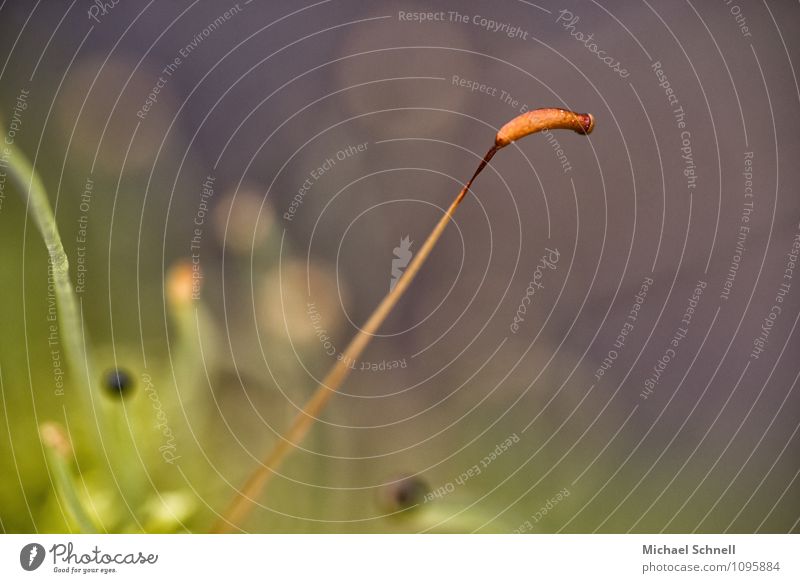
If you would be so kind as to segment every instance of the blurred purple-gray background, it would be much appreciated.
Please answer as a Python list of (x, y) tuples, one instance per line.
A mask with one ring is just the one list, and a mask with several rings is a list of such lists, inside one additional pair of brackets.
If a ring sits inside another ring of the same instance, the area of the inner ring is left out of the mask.
[[(405, 237), (413, 255), (491, 143), (497, 128), (526, 109), (551, 106), (593, 113), (598, 125), (589, 138), (564, 130), (530, 137), (500, 152), (476, 183), (428, 262), (304, 444), (271, 486), (246, 529), (269, 531), (612, 531), (788, 532), (798, 530), (798, 457), (800, 272), (796, 267), (800, 238), (798, 81), (800, 11), (796, 2), (531, 2), (523, 1), (121, 2), (103, 7), (87, 2), (6, 2), (0, 5), (0, 100), (5, 128), (42, 173), (76, 278), (78, 248), (86, 247), (81, 294), (85, 320), (102, 365), (122, 364), (135, 375), (154, 374), (181, 454), (179, 464), (165, 464), (155, 444), (138, 444), (139, 457), (119, 462), (86, 454), (98, 476), (122, 463), (142, 482), (115, 524), (147, 529), (137, 508), (163, 489), (184, 497), (181, 529), (205, 529), (281, 432), (402, 269)], [(37, 424), (51, 417), (73, 426), (93, 422), (75, 398), (55, 396), (47, 342), (46, 254), (10, 184), (0, 197), (0, 239), (3, 245), (0, 357), (4, 399), (0, 516), (5, 531), (69, 529), (56, 507), (36, 436)], [(191, 256), (202, 271), (202, 289), (182, 335), (164, 299), (166, 270)], [(402, 475), (414, 475), (432, 491), (410, 522), (387, 518), (380, 494)], [(153, 409), (141, 390), (126, 408), (123, 434), (134, 443), (153, 428)]]

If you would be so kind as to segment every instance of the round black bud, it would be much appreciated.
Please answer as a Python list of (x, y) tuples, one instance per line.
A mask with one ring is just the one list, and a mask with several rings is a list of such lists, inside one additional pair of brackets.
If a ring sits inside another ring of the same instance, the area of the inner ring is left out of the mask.
[(104, 376), (103, 381), (103, 385), (107, 392), (113, 396), (118, 397), (125, 397), (130, 394), (134, 387), (134, 383), (130, 374), (122, 368), (115, 368), (107, 371)]

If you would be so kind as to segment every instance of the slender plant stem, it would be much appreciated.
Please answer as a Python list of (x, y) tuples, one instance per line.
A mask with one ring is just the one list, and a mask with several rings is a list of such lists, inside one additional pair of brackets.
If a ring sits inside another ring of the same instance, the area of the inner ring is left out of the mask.
[(215, 526), (212, 532), (228, 532), (248, 514), (256, 498), (285, 458), (304, 438), (326, 404), (339, 389), (351, 370), (349, 363), (357, 361), (375, 333), (385, 320), (413, 280), (437, 243), (475, 179), (497, 150), (494, 146), (486, 155), (472, 177), (462, 189), (430, 234), (392, 290), (387, 294), (343, 352), (342, 356), (324, 378), (310, 399), (294, 419), (286, 433), (249, 478), (230, 505), (221, 520)]
[(546, 129), (571, 129), (582, 134), (589, 134), (594, 128), (594, 116), (556, 108), (545, 108), (527, 112), (515, 118), (500, 129), (495, 138), (495, 144), (486, 154), (473, 174), (429, 235), (393, 289), (386, 295), (325, 377), (304, 407), (295, 417), (287, 431), (249, 477), (212, 529), (213, 533), (226, 533), (237, 527), (249, 514), (259, 494), (275, 474), (283, 461), (302, 441), (331, 397), (338, 391), (351, 370), (349, 364), (358, 360), (361, 354), (411, 283), (450, 222), (455, 211), (465, 197), (474, 181), (498, 150), (524, 136)]
[(59, 335), (64, 345), (72, 375), (76, 385), (81, 386), (85, 378), (81, 371), (92, 371), (91, 363), (83, 334), (82, 320), (77, 300), (69, 276), (69, 262), (63, 247), (54, 215), (44, 186), (40, 178), (21, 151), (13, 145), (9, 145), (9, 165), (10, 175), (27, 201), (27, 209), (43, 239), (48, 252), (49, 265), (54, 283), (59, 322)]
[(98, 529), (91, 518), (89, 513), (82, 503), (75, 487), (69, 464), (69, 457), (72, 451), (67, 437), (62, 427), (52, 422), (41, 424), (40, 434), (52, 474), (57, 492), (64, 503), (68, 512), (78, 527), (81, 533), (97, 533)]

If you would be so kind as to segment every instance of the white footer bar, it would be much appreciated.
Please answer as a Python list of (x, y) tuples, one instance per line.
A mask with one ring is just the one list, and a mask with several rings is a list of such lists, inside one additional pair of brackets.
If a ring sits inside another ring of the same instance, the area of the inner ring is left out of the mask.
[(149, 535), (0, 535), (0, 581), (161, 581), (196, 575), (211, 581), (284, 581), (367, 582), (474, 581), (661, 581), (670, 580), (778, 582), (800, 580), (800, 537), (791, 535)]

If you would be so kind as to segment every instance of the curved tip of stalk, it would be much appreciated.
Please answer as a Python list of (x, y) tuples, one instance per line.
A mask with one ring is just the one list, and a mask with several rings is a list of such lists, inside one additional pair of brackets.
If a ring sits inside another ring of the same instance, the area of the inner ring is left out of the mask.
[(594, 116), (590, 113), (580, 113), (582, 114), (577, 114), (580, 120), (582, 125), (582, 129), (576, 129), (577, 132), (586, 135), (590, 134), (593, 130), (595, 125), (595, 120)]

